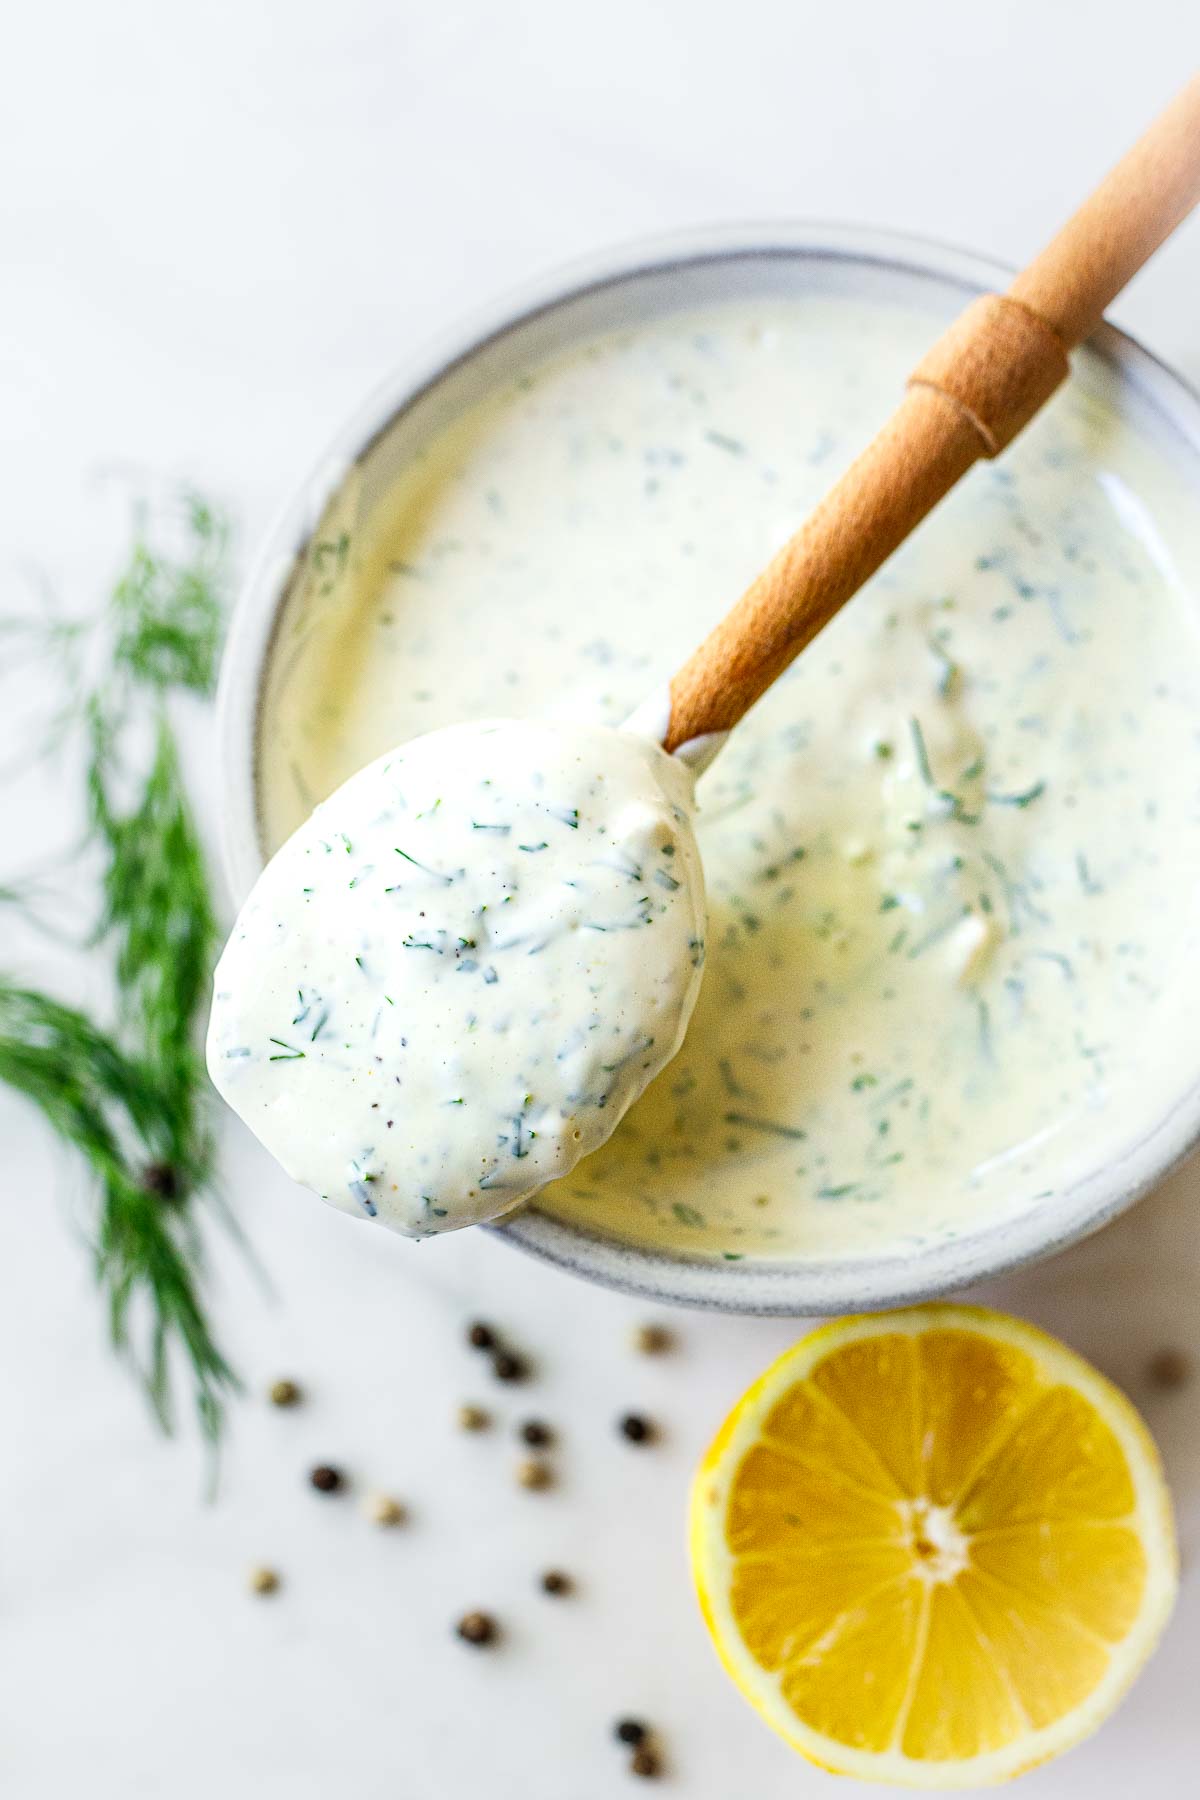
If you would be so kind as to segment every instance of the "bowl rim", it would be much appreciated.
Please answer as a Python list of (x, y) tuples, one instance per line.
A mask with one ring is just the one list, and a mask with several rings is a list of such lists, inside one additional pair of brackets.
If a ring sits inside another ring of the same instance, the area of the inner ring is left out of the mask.
[[(922, 236), (837, 222), (791, 221), (722, 224), (660, 234), (593, 252), (483, 304), (423, 345), (390, 372), (342, 427), (321, 459), (276, 512), (238, 595), (227, 636), (217, 696), (217, 765), (224, 870), (231, 894), (239, 905), (264, 864), (258, 832), (258, 732), (263, 680), (292, 575), (337, 488), (395, 420), (450, 374), (500, 339), (573, 301), (648, 276), (663, 278), (699, 265), (785, 259), (883, 266), (963, 290), (964, 298), (1007, 282), (1012, 270), (997, 260)], [(1048, 1206), (997, 1220), (976, 1234), (886, 1255), (835, 1259), (696, 1257), (623, 1243), (531, 1207), (486, 1229), (504, 1241), (558, 1268), (648, 1300), (744, 1314), (798, 1317), (899, 1305), (926, 1299), (1041, 1259), (1090, 1234), (1125, 1210), (1190, 1154), (1200, 1140), (1200, 1074), (1150, 1129), (1101, 1169), (1092, 1171)], [(1105, 322), (1087, 345), (1176, 429), (1200, 459), (1200, 396), (1182, 377), (1127, 333)]]

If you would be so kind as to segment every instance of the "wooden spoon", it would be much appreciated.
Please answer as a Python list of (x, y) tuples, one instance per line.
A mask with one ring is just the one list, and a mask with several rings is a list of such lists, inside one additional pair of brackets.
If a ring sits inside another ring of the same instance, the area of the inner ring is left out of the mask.
[(889, 421), (670, 682), (666, 726), (662, 701), (646, 703), (631, 721), (701, 768), (711, 759), (731, 728), (977, 460), (997, 456), (1040, 409), (1069, 373), (1068, 353), (1100, 323), (1105, 308), (1200, 200), (1200, 81), (1195, 76), (1004, 295), (985, 295), (973, 301), (913, 371), (904, 400)]

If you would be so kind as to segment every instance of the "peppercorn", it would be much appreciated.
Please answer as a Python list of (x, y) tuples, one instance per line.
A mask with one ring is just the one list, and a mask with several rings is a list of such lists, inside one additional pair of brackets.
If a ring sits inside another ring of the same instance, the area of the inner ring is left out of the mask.
[(648, 1728), (643, 1722), (627, 1717), (618, 1721), (614, 1727), (614, 1736), (622, 1743), (635, 1748), (643, 1744), (649, 1735)]
[(309, 1479), (312, 1486), (320, 1492), (331, 1493), (338, 1491), (343, 1485), (344, 1479), (342, 1472), (334, 1466), (326, 1465), (318, 1465), (311, 1470)]
[(390, 1496), (375, 1493), (366, 1499), (363, 1509), (366, 1516), (371, 1522), (383, 1527), (393, 1527), (404, 1523), (407, 1517), (406, 1510), (400, 1502)]
[(252, 1592), (261, 1595), (268, 1595), (277, 1591), (280, 1586), (280, 1576), (275, 1570), (267, 1566), (256, 1566), (249, 1573), (248, 1584)]
[(619, 1422), (619, 1431), (631, 1443), (645, 1443), (653, 1440), (656, 1434), (654, 1425), (644, 1417), (636, 1414), (626, 1414)]
[(638, 1326), (633, 1334), (633, 1345), (638, 1352), (648, 1355), (661, 1354), (673, 1348), (674, 1340), (672, 1332), (665, 1326), (651, 1323)]
[(457, 1410), (457, 1421), (461, 1429), (473, 1432), (486, 1430), (491, 1425), (491, 1415), (484, 1409), (474, 1404), (464, 1403)]
[(554, 1596), (563, 1596), (571, 1593), (573, 1585), (570, 1577), (560, 1570), (548, 1570), (541, 1576), (541, 1587), (546, 1594)]
[(145, 1191), (167, 1201), (174, 1201), (179, 1197), (180, 1187), (177, 1171), (169, 1164), (157, 1162), (146, 1165), (142, 1172), (141, 1185)]
[(467, 1333), (468, 1344), (473, 1348), (482, 1351), (491, 1351), (496, 1345), (497, 1340), (493, 1328), (481, 1321), (476, 1321), (470, 1324)]
[(655, 1751), (647, 1745), (643, 1745), (634, 1751), (629, 1764), (631, 1773), (642, 1778), (654, 1778), (659, 1775), (661, 1768), (660, 1759)]
[(267, 1393), (271, 1403), (280, 1408), (296, 1406), (303, 1398), (301, 1388), (293, 1381), (286, 1379), (274, 1381)]
[(513, 1352), (502, 1350), (495, 1355), (493, 1362), (493, 1372), (498, 1380), (510, 1383), (523, 1381), (528, 1375), (528, 1365)]
[(524, 1443), (533, 1448), (545, 1448), (554, 1442), (554, 1434), (551, 1428), (540, 1420), (529, 1420), (522, 1423), (519, 1429), (519, 1436)]
[(542, 1490), (552, 1485), (554, 1477), (551, 1470), (545, 1462), (534, 1458), (526, 1458), (517, 1465), (516, 1477), (520, 1485), (531, 1490)]
[(475, 1646), (484, 1646), (494, 1641), (498, 1635), (498, 1627), (495, 1620), (489, 1615), (481, 1611), (474, 1611), (465, 1615), (457, 1624), (456, 1631), (460, 1639)]
[(1151, 1360), (1147, 1369), (1148, 1378), (1154, 1386), (1168, 1391), (1177, 1389), (1185, 1385), (1192, 1372), (1191, 1360), (1184, 1352), (1173, 1348), (1167, 1348), (1157, 1353)]

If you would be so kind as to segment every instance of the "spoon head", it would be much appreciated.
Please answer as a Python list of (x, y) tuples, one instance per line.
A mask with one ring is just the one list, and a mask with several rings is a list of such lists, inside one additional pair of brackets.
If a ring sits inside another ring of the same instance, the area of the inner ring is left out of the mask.
[(503, 1216), (599, 1146), (681, 1043), (702, 978), (705, 921), (703, 874), (692, 825), (692, 775), (647, 738), (607, 728), (502, 720), (453, 726), (411, 741), (357, 773), (321, 806), (271, 860), (243, 908), (216, 972), (207, 1057), (214, 1084), (289, 1173), (336, 1207), (415, 1237)]

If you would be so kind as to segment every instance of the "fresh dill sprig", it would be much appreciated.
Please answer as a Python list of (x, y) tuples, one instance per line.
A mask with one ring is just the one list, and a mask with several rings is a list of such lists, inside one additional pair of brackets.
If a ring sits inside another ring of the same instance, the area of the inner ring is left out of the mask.
[(217, 946), (217, 926), (205, 863), (183, 787), (174, 738), (164, 712), (156, 719), (154, 756), (135, 804), (122, 814), (112, 798), (114, 744), (94, 699), (88, 718), (90, 747), (86, 775), (92, 829), (105, 854), (101, 912), (94, 936), (113, 948), (122, 1034), (136, 1045), (158, 1085), (170, 1131), (168, 1159), (176, 1174), (190, 1189), (202, 1184), (210, 1172), (210, 1146), (197, 1109), (206, 1082), (195, 1040), (196, 1021), (206, 995)]
[(211, 505), (191, 493), (182, 497), (188, 551), (178, 559), (151, 548), (147, 535), (148, 521), (143, 511), (137, 519), (137, 533), (127, 566), (114, 587), (110, 604), (115, 635), (113, 665), (143, 688), (164, 694), (175, 687), (208, 696), (215, 683), (222, 632), (229, 529), (224, 519)]
[[(170, 1364), (177, 1351), (190, 1367), (196, 1411), (203, 1433), (215, 1443), (221, 1429), (223, 1400), (238, 1384), (209, 1327), (201, 1295), (202, 1257), (193, 1204), (212, 1182), (213, 1146), (205, 1104), (207, 1084), (195, 1038), (217, 945), (217, 925), (203, 853), (186, 795), (167, 703), (173, 691), (210, 694), (215, 680), (227, 577), (228, 530), (219, 513), (194, 496), (183, 497), (181, 552), (169, 555), (152, 542), (149, 514), (137, 515), (134, 546), (101, 616), (69, 630), (71, 647), (87, 633), (99, 675), (71, 685), (70, 718), (83, 735), (88, 832), (76, 884), (96, 871), (95, 921), (86, 942), (110, 952), (118, 1001), (112, 1029), (48, 995), (0, 978), (0, 1080), (28, 1097), (61, 1141), (80, 1154), (97, 1194), (91, 1240), (114, 1345), (131, 1357), (164, 1428), (172, 1424)], [(36, 916), (36, 904), (22, 888), (0, 889), (0, 903), (18, 900)]]
[(137, 1365), (159, 1420), (169, 1429), (171, 1413), (168, 1355), (172, 1339), (179, 1340), (192, 1364), (197, 1412), (205, 1434), (214, 1441), (220, 1429), (222, 1395), (235, 1384), (232, 1371), (213, 1340), (197, 1292), (198, 1248), (182, 1190), (172, 1196), (169, 1159), (174, 1146), (173, 1124), (154, 1074), (79, 1010), (0, 979), (0, 1081), (29, 1097), (58, 1138), (82, 1155), (98, 1187), (98, 1215), (92, 1235), (98, 1277), (107, 1294), (110, 1332), (115, 1347), (131, 1352), (131, 1310), (142, 1291), (153, 1305), (148, 1344)]

